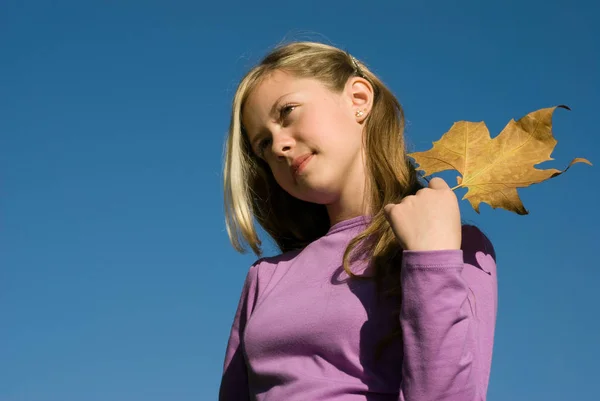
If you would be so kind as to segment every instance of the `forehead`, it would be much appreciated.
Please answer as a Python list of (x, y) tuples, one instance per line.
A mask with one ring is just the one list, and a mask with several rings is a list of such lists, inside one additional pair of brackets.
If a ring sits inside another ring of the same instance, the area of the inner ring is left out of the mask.
[(251, 90), (244, 104), (242, 112), (242, 120), (245, 127), (250, 131), (262, 122), (269, 120), (272, 110), (273, 105), (280, 99), (288, 95), (301, 92), (304, 93), (322, 90), (322, 85), (317, 80), (308, 78), (300, 78), (282, 70), (276, 70), (263, 78), (256, 87)]
[(279, 93), (300, 86), (302, 81), (306, 81), (307, 79), (299, 78), (288, 72), (279, 70), (275, 70), (275, 71), (268, 73), (260, 79), (257, 85), (252, 89), (248, 95), (246, 102), (247, 105), (253, 105), (262, 101), (266, 98), (270, 98), (279, 95)]
[(247, 115), (251, 115), (265, 111), (269, 112), (272, 105), (278, 98), (287, 93), (298, 89), (302, 80), (286, 72), (277, 70), (269, 74), (259, 81), (259, 82), (249, 93), (244, 105), (243, 118)]

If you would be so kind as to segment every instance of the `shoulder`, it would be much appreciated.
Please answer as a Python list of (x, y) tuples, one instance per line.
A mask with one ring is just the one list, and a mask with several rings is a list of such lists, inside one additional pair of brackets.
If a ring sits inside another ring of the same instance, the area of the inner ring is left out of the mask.
[(278, 271), (278, 267), (291, 261), (297, 256), (300, 251), (290, 251), (275, 256), (263, 257), (256, 260), (250, 267), (247, 273), (244, 286), (247, 292), (254, 294), (257, 300), (267, 287)]
[(278, 266), (288, 263), (294, 259), (302, 250), (296, 250), (294, 251), (290, 251), (273, 256), (262, 257), (256, 260), (250, 267), (248, 274), (251, 278), (258, 279), (267, 276), (271, 275), (274, 273)]
[(467, 253), (472, 253), (480, 251), (491, 256), (496, 261), (496, 255), (494, 247), (489, 237), (477, 226), (469, 224), (462, 224), (462, 242), (461, 249)]
[(477, 226), (469, 224), (464, 224), (462, 227), (462, 240), (461, 249), (463, 252), (463, 257), (465, 263), (485, 272), (489, 275), (495, 277), (496, 269), (496, 261), (497, 259), (494, 247), (488, 236)]

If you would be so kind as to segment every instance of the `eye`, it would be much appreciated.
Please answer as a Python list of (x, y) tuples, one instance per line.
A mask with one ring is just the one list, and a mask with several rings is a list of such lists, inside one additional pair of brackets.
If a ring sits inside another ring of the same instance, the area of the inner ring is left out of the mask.
[[(278, 109), (279, 119), (283, 125), (287, 125), (286, 119), (289, 115), (297, 106), (293, 104), (288, 104), (283, 105)], [(257, 145), (257, 153), (259, 157), (264, 158), (265, 151), (270, 145), (272, 141), (268, 137), (259, 141)]]
[(261, 157), (264, 157), (264, 152), (271, 142), (270, 139), (267, 138), (265, 139), (260, 140), (257, 146), (258, 155)]
[(295, 105), (291, 104), (284, 104), (279, 110), (279, 115), (281, 120), (285, 119), (296, 107)]

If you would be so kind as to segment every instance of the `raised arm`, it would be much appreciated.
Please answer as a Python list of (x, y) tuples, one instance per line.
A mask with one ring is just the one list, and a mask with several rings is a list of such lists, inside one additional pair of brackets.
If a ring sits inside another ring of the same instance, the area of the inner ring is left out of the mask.
[(403, 251), (402, 282), (403, 297), (400, 318), (404, 342), (403, 377), (400, 394), (400, 401), (482, 401), (486, 399), (491, 363), (494, 333), (497, 309), (497, 283), (495, 255), (492, 245), (480, 230), (472, 226), (464, 226), (462, 232), (462, 246), (460, 250), (420, 251)]

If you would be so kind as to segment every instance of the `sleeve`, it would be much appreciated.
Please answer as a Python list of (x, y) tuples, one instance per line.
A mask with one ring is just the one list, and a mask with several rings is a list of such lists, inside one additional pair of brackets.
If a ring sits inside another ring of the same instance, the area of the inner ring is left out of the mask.
[(473, 226), (464, 226), (461, 250), (421, 251), (404, 251), (401, 271), (403, 296), (400, 314), (400, 321), (403, 333), (403, 351), (402, 381), (399, 401), (485, 401), (490, 373), (494, 332), (497, 310), (497, 285), (495, 252), (490, 242), (480, 230)]
[(246, 277), (236, 312), (234, 317), (226, 350), (222, 377), (219, 392), (219, 401), (237, 401), (242, 400), (246, 401), (250, 399), (247, 370), (243, 346), (243, 337), (247, 322), (252, 312), (257, 298), (258, 290), (258, 261), (250, 269)]

